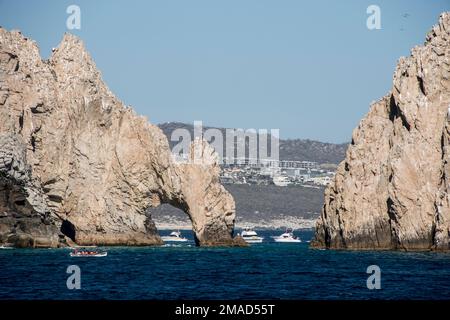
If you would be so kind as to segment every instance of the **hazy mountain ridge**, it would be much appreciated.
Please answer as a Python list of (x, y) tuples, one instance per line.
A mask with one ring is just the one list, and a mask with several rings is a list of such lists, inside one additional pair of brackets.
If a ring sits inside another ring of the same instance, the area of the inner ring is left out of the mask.
[[(344, 159), (348, 145), (348, 143), (336, 144), (323, 142), (307, 139), (280, 139), (280, 148), (279, 152), (280, 160), (312, 161), (322, 164), (325, 163), (339, 164)], [(180, 122), (165, 122), (167, 123), (158, 124), (158, 126), (168, 138), (171, 149), (179, 142), (175, 141), (171, 141), (171, 135), (174, 130), (179, 129), (187, 129), (193, 137), (194, 125)], [(203, 126), (203, 131), (210, 129), (218, 129), (223, 132), (225, 138), (225, 128), (220, 128)]]

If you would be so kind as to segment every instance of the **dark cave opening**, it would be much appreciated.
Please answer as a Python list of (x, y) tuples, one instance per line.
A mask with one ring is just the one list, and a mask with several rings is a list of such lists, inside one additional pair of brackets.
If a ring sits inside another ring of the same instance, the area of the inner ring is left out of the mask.
[(15, 205), (21, 206), (25, 206), (26, 202), (25, 204), (25, 200), (16, 200), (15, 203)]
[(71, 240), (75, 242), (75, 238), (76, 234), (75, 226), (69, 221), (68, 220), (64, 220), (61, 225), (60, 231), (66, 236), (70, 238)]

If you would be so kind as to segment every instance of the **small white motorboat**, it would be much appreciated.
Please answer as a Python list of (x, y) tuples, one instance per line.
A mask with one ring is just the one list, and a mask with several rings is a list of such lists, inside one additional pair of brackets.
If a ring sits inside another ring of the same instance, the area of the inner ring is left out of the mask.
[(300, 243), (301, 241), (302, 240), (298, 237), (294, 236), (292, 229), (287, 229), (285, 233), (284, 233), (279, 236), (275, 236), (271, 238), (273, 238), (275, 242), (292, 243)]
[(255, 231), (248, 227), (246, 227), (242, 232), (241, 237), (248, 243), (262, 243), (262, 242), (264, 238), (257, 235), (257, 234)]
[(1, 244), (0, 249), (13, 249), (13, 247), (11, 246), (6, 246), (2, 245)]
[(188, 239), (181, 236), (181, 232), (179, 231), (172, 231), (169, 236), (164, 236), (160, 238), (165, 242), (184, 242), (188, 241)]
[(70, 256), (73, 257), (103, 257), (107, 256), (107, 252), (94, 251), (90, 250), (86, 250), (82, 249), (82, 250), (75, 249), (74, 251), (70, 252)]
[(290, 183), (290, 181), (288, 177), (284, 176), (277, 175), (273, 177), (273, 183), (277, 186), (279, 186), (284, 187), (289, 185)]

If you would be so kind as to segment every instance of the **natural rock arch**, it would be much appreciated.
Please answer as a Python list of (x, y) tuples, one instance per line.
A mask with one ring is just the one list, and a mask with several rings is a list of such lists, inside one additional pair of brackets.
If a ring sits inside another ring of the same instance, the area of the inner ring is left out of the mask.
[[(161, 240), (152, 221), (145, 214), (145, 208), (167, 202), (184, 210), (193, 222), (193, 227), (198, 245), (234, 245), (243, 243), (232, 238), (235, 212), (233, 197), (219, 184), (219, 167), (212, 148), (204, 140), (197, 140), (191, 146), (191, 152), (187, 163), (176, 163), (172, 158), (166, 137), (159, 128), (148, 123), (146, 119), (135, 114), (131, 108), (125, 106), (109, 91), (81, 41), (68, 33), (48, 61), (42, 61), (37, 45), (16, 31), (10, 32), (0, 28), (0, 71), (2, 78), (0, 85), (0, 117), (1, 121), (0, 136), (12, 136), (16, 144), (0, 144), (0, 149), (9, 154), (19, 147), (24, 150), (23, 162), (29, 167), (29, 174), (23, 183), (24, 196), (32, 205), (34, 214), (41, 217), (47, 215), (54, 228), (43, 233), (50, 239), (62, 238), (70, 232), (76, 243), (83, 245), (93, 244), (104, 245), (141, 245), (160, 244)], [(35, 230), (28, 233), (10, 229), (0, 221), (0, 235), (20, 233), (32, 238), (36, 236)], [(10, 168), (0, 166), (3, 176), (11, 175)], [(5, 213), (11, 220), (16, 213), (6, 209)], [(52, 246), (56, 246), (53, 240), (48, 242)], [(12, 241), (10, 237), (4, 241)]]

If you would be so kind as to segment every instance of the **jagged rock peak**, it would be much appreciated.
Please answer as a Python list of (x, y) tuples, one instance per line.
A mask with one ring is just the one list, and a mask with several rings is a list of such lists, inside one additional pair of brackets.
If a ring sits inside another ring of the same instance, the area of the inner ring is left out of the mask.
[(369, 112), (352, 134), (352, 142), (347, 151), (346, 158), (339, 166), (333, 182), (327, 187), (322, 214), (317, 223), (315, 239), (313, 246), (342, 249), (450, 250), (450, 207), (449, 203), (450, 171), (449, 161), (450, 150), (450, 15), (447, 11), (440, 16), (439, 22), (428, 34), (424, 45), (413, 48), (410, 57), (400, 59), (394, 74), (392, 91), (372, 105)]
[[(176, 163), (172, 159), (167, 139), (159, 128), (149, 123), (117, 99), (102, 81), (101, 75), (80, 39), (67, 33), (48, 61), (41, 60), (36, 43), (26, 38), (19, 32), (10, 32), (0, 28), (0, 155), (4, 165), (0, 165), (0, 242), (20, 246), (54, 246), (75, 243), (82, 245), (143, 245), (160, 244), (161, 240), (147, 209), (162, 203), (169, 203), (184, 210), (191, 219), (197, 243), (201, 245), (244, 245), (241, 238), (233, 238), (235, 210), (233, 197), (220, 185), (218, 177), (219, 172), (217, 163)], [(201, 153), (195, 156), (211, 159), (208, 147), (202, 144)], [(20, 165), (11, 167), (14, 162)]]

